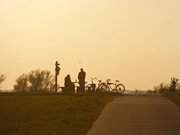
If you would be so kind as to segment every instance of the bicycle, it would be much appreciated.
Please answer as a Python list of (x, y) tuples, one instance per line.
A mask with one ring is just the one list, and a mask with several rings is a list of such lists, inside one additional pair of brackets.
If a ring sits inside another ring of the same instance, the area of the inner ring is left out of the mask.
[(111, 80), (112, 79), (107, 79), (106, 82), (102, 82), (101, 80), (97, 81), (99, 82), (98, 85), (97, 91), (104, 92), (112, 93), (119, 94), (124, 94), (124, 93), (126, 89), (124, 84), (120, 83), (120, 81), (118, 80), (115, 81), (115, 83), (110, 82)]
[(86, 83), (88, 85), (85, 86), (85, 90), (89, 92), (95, 92), (96, 90), (96, 84), (93, 82), (98, 79), (96, 77), (92, 78), (94, 77), (91, 78), (91, 83), (90, 84)]
[(76, 79), (74, 83), (73, 81), (73, 83), (75, 87), (75, 93), (83, 93), (89, 91), (91, 91), (93, 89), (92, 84), (87, 84), (89, 83), (85, 82), (85, 91), (82, 91), (80, 88), (80, 87), (79, 83)]

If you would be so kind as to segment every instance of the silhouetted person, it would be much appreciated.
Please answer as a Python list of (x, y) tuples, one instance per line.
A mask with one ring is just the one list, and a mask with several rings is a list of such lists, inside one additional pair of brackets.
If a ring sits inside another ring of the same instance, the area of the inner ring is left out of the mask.
[(71, 78), (69, 74), (65, 77), (64, 82), (64, 92), (67, 93), (74, 93), (74, 91), (75, 87), (73, 81), (72, 83)]
[(78, 75), (79, 85), (80, 85), (79, 89), (81, 92), (85, 92), (85, 84), (86, 72), (84, 72), (83, 68), (79, 69), (81, 70)]

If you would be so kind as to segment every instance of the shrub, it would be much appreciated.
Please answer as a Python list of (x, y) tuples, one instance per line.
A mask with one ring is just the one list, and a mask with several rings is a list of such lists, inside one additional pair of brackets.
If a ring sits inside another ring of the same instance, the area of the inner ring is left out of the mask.
[(23, 74), (16, 79), (16, 84), (14, 86), (14, 90), (17, 92), (28, 92), (29, 91), (28, 82), (28, 76), (25, 74)]
[(0, 84), (6, 79), (5, 75), (0, 75)]
[(179, 79), (178, 79), (174, 77), (172, 79), (171, 77), (170, 86), (170, 91), (174, 92), (175, 91), (177, 90), (178, 84)]
[(54, 86), (54, 77), (51, 73), (50, 71), (44, 70), (34, 70), (32, 71), (28, 74), (23, 74), (19, 77), (17, 78), (16, 83), (14, 86), (15, 93), (16, 92), (49, 92), (53, 90)]
[(154, 87), (154, 90), (160, 92), (160, 93), (169, 92), (170, 91), (171, 92), (180, 91), (180, 83), (178, 83), (179, 79), (178, 79), (174, 77), (172, 79), (171, 77), (170, 84), (166, 84), (162, 83), (159, 85)]
[(154, 87), (154, 90), (160, 93), (163, 93), (169, 91), (169, 88), (167, 84), (161, 83), (159, 85)]

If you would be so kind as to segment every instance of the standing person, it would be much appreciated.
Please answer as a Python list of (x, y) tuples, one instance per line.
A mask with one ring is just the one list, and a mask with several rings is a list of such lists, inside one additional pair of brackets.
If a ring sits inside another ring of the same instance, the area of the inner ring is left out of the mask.
[(81, 92), (85, 92), (85, 86), (86, 72), (82, 69), (84, 68), (81, 68), (79, 73), (78, 76), (79, 83), (80, 87), (79, 88)]

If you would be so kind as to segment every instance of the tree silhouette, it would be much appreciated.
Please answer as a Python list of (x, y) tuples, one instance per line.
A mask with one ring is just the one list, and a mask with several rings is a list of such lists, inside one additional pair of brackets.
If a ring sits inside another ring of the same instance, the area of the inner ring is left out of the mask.
[(160, 93), (163, 93), (168, 91), (169, 90), (169, 86), (167, 84), (161, 83), (159, 85), (154, 87), (154, 90)]
[(17, 92), (51, 92), (49, 91), (53, 90), (54, 86), (54, 77), (51, 73), (50, 71), (44, 70), (34, 70), (32, 71), (28, 74), (27, 75), (25, 74), (21, 75), (16, 81), (16, 84), (14, 86), (14, 90)]
[(178, 82), (180, 80), (174, 77), (172, 79), (171, 77), (170, 86), (170, 91), (174, 92), (175, 91), (177, 90)]
[(16, 84), (14, 86), (14, 90), (17, 92), (28, 92), (29, 91), (28, 84), (28, 76), (25, 74), (23, 74), (16, 79)]
[(35, 91), (33, 92), (40, 91), (50, 91), (51, 89), (52, 87), (53, 89), (54, 83), (54, 78), (50, 71), (45, 71), (35, 70), (33, 71), (29, 74), (30, 92), (31, 91)]
[(5, 75), (0, 75), (0, 84), (6, 79)]

